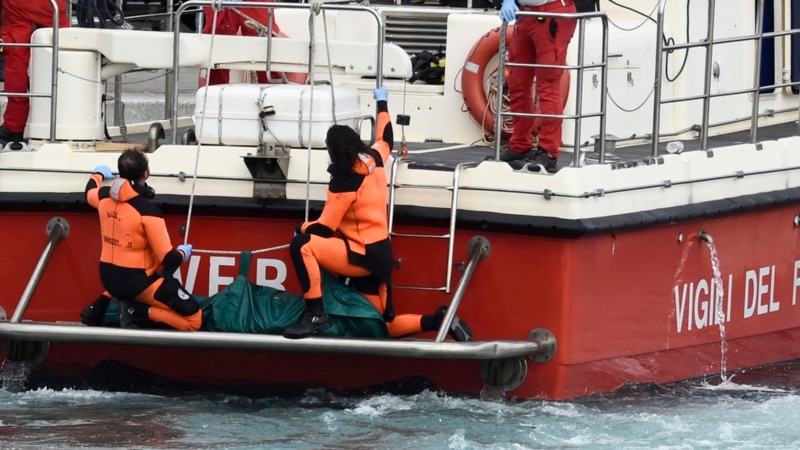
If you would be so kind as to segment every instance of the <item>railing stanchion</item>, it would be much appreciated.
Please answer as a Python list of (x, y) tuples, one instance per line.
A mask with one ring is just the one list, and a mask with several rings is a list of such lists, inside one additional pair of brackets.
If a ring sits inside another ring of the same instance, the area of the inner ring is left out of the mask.
[(60, 217), (55, 217), (48, 222), (46, 229), (49, 239), (28, 283), (19, 301), (12, 317), (10, 321), (14, 323), (20, 322), (27, 308), (34, 291), (37, 286), (42, 273), (48, 262), (54, 248), (56, 242), (67, 237), (69, 233), (69, 226), (67, 221)]
[(475, 236), (470, 241), (468, 245), (470, 252), (470, 257), (465, 269), (463, 277), (460, 279), (452, 300), (448, 308), (436, 337), (435, 342), (443, 342), (445, 338), (468, 285), (470, 281), (476, 265), (479, 260), (485, 258), (490, 253), (490, 244), (488, 240), (481, 236)]

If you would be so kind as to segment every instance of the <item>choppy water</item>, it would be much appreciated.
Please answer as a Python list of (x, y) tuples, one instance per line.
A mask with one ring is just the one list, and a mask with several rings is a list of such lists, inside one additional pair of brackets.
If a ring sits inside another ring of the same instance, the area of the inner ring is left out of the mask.
[(373, 395), (365, 397), (339, 397), (321, 390), (312, 390), (297, 398), (253, 398), (209, 393), (187, 396), (153, 395), (66, 389), (40, 389), (14, 393), (0, 389), (0, 447), (19, 449), (68, 448), (183, 449), (307, 449), (330, 448), (367, 449), (559, 449), (566, 448), (617, 449), (791, 449), (800, 445), (800, 365), (792, 364), (738, 375), (716, 386), (699, 380), (663, 387), (643, 386), (627, 388), (617, 393), (572, 401), (493, 401), (444, 395), (427, 390), (415, 395)]

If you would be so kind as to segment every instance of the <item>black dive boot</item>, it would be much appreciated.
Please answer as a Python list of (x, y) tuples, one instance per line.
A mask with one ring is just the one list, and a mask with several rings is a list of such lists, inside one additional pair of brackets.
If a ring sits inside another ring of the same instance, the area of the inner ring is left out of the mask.
[(149, 314), (150, 306), (146, 304), (133, 301), (120, 301), (120, 326), (123, 328), (135, 329), (142, 328), (149, 328), (152, 323), (149, 320)]
[(291, 339), (297, 339), (306, 337), (323, 332), (331, 327), (330, 317), (324, 311), (321, 299), (306, 300), (306, 309), (297, 324), (287, 328), (284, 331), (284, 337)]
[(103, 318), (110, 302), (111, 298), (105, 295), (101, 294), (94, 302), (80, 311), (81, 321), (84, 324), (90, 326), (102, 326)]
[[(473, 341), (473, 334), (470, 328), (465, 321), (461, 320), (458, 316), (454, 316), (449, 329), (448, 334), (456, 341), (462, 342)], [(447, 311), (447, 307), (443, 305), (438, 308), (435, 315), (438, 320), (439, 324), (441, 324)]]

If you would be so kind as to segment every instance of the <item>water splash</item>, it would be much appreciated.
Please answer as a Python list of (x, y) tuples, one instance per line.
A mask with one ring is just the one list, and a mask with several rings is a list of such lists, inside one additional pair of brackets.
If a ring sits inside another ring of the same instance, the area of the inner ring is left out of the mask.
[(25, 390), (25, 385), (30, 374), (31, 370), (31, 364), (28, 362), (4, 360), (0, 366), (0, 387), (10, 392), (21, 392)]
[(713, 242), (706, 242), (710, 252), (710, 257), (713, 275), (713, 282), (715, 295), (714, 316), (719, 329), (720, 339), (720, 376), (723, 383), (728, 380), (726, 369), (726, 363), (727, 347), (725, 322), (726, 316), (724, 309), (724, 287), (723, 285), (719, 259), (716, 247)]
[(684, 247), (679, 261), (678, 266), (674, 274), (674, 282), (676, 286), (683, 283), (685, 267), (687, 261), (691, 253), (690, 253), (695, 243), (693, 240), (689, 240)]
[(480, 399), (484, 401), (501, 401), (505, 400), (506, 394), (506, 390), (501, 387), (494, 386), (484, 385), (480, 393)]

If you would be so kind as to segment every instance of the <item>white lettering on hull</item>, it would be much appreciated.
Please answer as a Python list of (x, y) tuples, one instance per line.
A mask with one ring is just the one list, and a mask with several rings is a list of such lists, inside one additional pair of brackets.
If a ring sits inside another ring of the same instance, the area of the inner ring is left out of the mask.
[[(288, 274), (286, 265), (281, 259), (261, 258), (255, 258), (256, 272), (255, 279), (257, 285), (270, 287), (281, 290), (285, 290), (284, 284)], [(209, 256), (208, 261), (208, 287), (207, 292), (209, 296), (216, 294), (234, 281), (234, 277), (222, 275), (223, 269), (228, 268), (236, 268), (237, 264), (237, 258), (229, 256)], [(203, 256), (193, 254), (186, 269), (187, 273), (186, 282), (183, 284), (181, 270), (176, 271), (174, 275), (184, 286), (188, 292), (194, 292), (197, 278)], [(230, 269), (225, 272), (231, 273)]]
[[(707, 326), (718, 325), (718, 319), (720, 315), (717, 310), (718, 306), (723, 308), (721, 316), (725, 322), (729, 322), (731, 318), (731, 304), (732, 300), (731, 293), (732, 276), (728, 276), (728, 288), (723, 287), (722, 292), (717, 292), (719, 289), (713, 279), (708, 280), (704, 279), (695, 282), (674, 286), (674, 294), (677, 332), (688, 331), (695, 329), (702, 329)], [(724, 297), (719, 304), (719, 296)], [(727, 298), (724, 298), (727, 293)]]
[[(741, 319), (749, 319), (770, 314), (778, 313), (781, 309), (781, 298), (775, 281), (780, 279), (777, 265), (769, 265), (758, 268), (745, 270), (743, 283), (735, 284), (734, 275), (729, 273), (726, 280), (721, 280), (719, 285), (723, 292), (715, 292), (719, 289), (713, 279), (702, 279), (673, 286), (673, 293), (675, 308), (676, 331), (679, 333), (702, 329), (708, 326), (719, 325), (720, 318), (726, 322), (736, 319), (731, 313), (736, 310), (741, 311)], [(793, 263), (792, 284), (792, 305), (796, 305), (800, 288), (800, 260)], [(742, 307), (733, 308), (734, 302)], [(716, 311), (719, 306), (723, 311)]]

